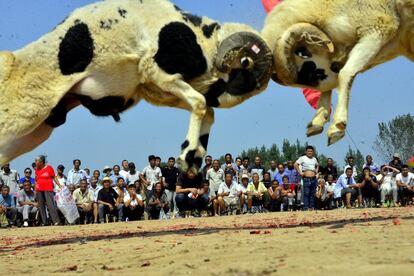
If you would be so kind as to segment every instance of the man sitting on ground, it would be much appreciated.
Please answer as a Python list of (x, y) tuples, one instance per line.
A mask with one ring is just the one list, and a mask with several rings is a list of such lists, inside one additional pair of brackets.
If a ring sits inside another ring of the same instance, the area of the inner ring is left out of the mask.
[(118, 195), (112, 187), (111, 188), (112, 180), (108, 177), (103, 177), (102, 182), (103, 187), (98, 193), (98, 199), (97, 197), (98, 205), (98, 210), (100, 223), (104, 223), (105, 221), (106, 215), (111, 215), (115, 216), (118, 215), (118, 211), (115, 205), (118, 197)]
[(30, 215), (35, 216), (38, 210), (37, 208), (37, 204), (35, 201), (35, 195), (30, 180), (24, 180), (23, 184), (23, 188), (24, 189), (19, 192), (18, 202), (18, 206), (17, 208), (19, 213), (21, 213), (23, 217), (23, 224), (24, 228), (29, 226), (28, 222)]
[(219, 186), (218, 193), (218, 203), (220, 207), (221, 211), (220, 214), (227, 210), (229, 212), (230, 212), (239, 208), (239, 196), (238, 185), (237, 183), (233, 181), (233, 174), (229, 173), (228, 172), (225, 176), (225, 181)]
[(273, 212), (278, 211), (280, 211), (281, 201), (280, 188), (279, 183), (276, 179), (272, 181), (272, 186), (268, 188), (269, 200), (269, 211)]
[(189, 169), (185, 172), (181, 173), (178, 178), (176, 188), (176, 203), (179, 210), (181, 216), (185, 215), (186, 217), (190, 217), (191, 212), (196, 210), (201, 211), (205, 211), (209, 202), (209, 194), (206, 194), (203, 185), (203, 181), (201, 173), (196, 174)]
[(330, 185), (326, 182), (324, 178), (319, 178), (318, 180), (318, 184), (317, 188), (316, 197), (317, 209), (330, 209), (331, 204), (333, 197), (333, 190)]
[[(381, 167), (381, 174), (377, 176), (379, 186), (380, 184), (381, 199), (381, 203), (382, 207), (395, 207), (398, 201), (398, 188), (395, 179), (395, 177), (399, 172), (400, 171), (390, 166), (384, 165), (382, 166)], [(387, 197), (392, 197), (392, 204), (390, 200), (387, 201)]]
[(267, 195), (267, 190), (263, 183), (259, 181), (259, 174), (257, 173), (253, 173), (252, 178), (253, 182), (249, 184), (247, 189), (248, 195), (248, 211), (249, 213), (262, 212), (264, 209), (265, 196)]
[(165, 217), (165, 216), (169, 211), (170, 207), (168, 198), (166, 194), (163, 190), (162, 184), (159, 182), (157, 182), (154, 187), (154, 190), (149, 200), (148, 205), (148, 212), (150, 216), (151, 219), (155, 220), (160, 218), (161, 210), (165, 214), (161, 218)]
[(14, 197), (10, 194), (10, 190), (9, 186), (5, 185), (2, 188), (0, 196), (0, 214), (5, 214), (7, 218), (10, 227), (12, 227), (15, 225), (17, 217), (17, 209), (16, 209)]
[(408, 165), (402, 165), (401, 168), (401, 173), (397, 174), (396, 178), (397, 186), (399, 187), (400, 191), (400, 195), (401, 199), (407, 198), (409, 203), (412, 204), (414, 201), (414, 174), (410, 172), (409, 173), (409, 169)]
[(363, 170), (363, 173), (361, 177), (358, 182), (360, 184), (361, 190), (362, 195), (367, 204), (365, 205), (368, 207), (373, 207), (377, 205), (378, 207), (380, 204), (380, 197), (379, 186), (377, 182), (376, 175), (372, 173), (369, 167), (365, 167)]
[(240, 209), (243, 214), (247, 213), (248, 192), (247, 191), (248, 186), (249, 182), (249, 178), (248, 174), (243, 174), (241, 177), (241, 182), (238, 187), (239, 194), (240, 208)]
[(136, 188), (136, 184), (132, 184), (128, 185), (128, 190), (125, 194), (124, 201), (124, 217), (130, 221), (142, 220), (141, 219), (144, 212), (144, 203), (141, 195), (137, 193)]
[(293, 207), (295, 203), (295, 199), (296, 195), (295, 190), (295, 185), (289, 183), (289, 179), (287, 175), (284, 175), (282, 178), (283, 183), (280, 186), (280, 192), (281, 202), (283, 206), (283, 210), (280, 211), (284, 211), (286, 210), (290, 211), (293, 210)]
[(86, 222), (91, 222), (93, 211), (94, 196), (92, 192), (91, 191), (87, 189), (87, 181), (86, 179), (82, 179), (79, 183), (79, 188), (74, 191), (73, 193), (73, 197), (77, 206), (78, 211), (80, 216), (79, 220), (80, 224), (84, 224), (86, 219)]
[(353, 167), (347, 167), (344, 174), (341, 175), (336, 183), (335, 190), (335, 194), (340, 194), (341, 198), (345, 200), (346, 204), (346, 208), (348, 208), (348, 209), (352, 207), (351, 202), (352, 199), (358, 198), (359, 207), (360, 206), (362, 206), (362, 195), (360, 189), (359, 184), (357, 184), (353, 176)]

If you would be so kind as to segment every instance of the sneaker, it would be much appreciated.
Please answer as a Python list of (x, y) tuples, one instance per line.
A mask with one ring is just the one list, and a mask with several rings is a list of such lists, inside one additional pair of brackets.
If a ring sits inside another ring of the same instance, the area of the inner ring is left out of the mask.
[(24, 227), (28, 227), (29, 226), (27, 221), (24, 221), (23, 226)]

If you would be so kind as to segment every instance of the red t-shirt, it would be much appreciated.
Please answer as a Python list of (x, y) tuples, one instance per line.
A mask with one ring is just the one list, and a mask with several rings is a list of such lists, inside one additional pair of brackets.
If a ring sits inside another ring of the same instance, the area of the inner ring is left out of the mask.
[(35, 190), (38, 191), (48, 191), (53, 192), (54, 188), (54, 183), (53, 178), (54, 180), (55, 174), (54, 170), (50, 165), (46, 165), (43, 169), (38, 170), (37, 168), (35, 171), (36, 177), (36, 181)]

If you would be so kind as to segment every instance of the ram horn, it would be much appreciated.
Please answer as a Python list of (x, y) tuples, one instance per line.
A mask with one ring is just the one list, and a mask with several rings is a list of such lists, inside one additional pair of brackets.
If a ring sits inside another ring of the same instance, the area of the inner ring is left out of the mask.
[(222, 41), (219, 47), (215, 61), (215, 65), (218, 70), (224, 73), (229, 73), (236, 67), (240, 67), (240, 60), (237, 59), (242, 56), (246, 56), (250, 58), (252, 62), (250, 69), (259, 86), (264, 84), (269, 81), (272, 72), (273, 64), (273, 56), (271, 50), (263, 39), (258, 35), (252, 32), (239, 32), (231, 35)]
[(318, 45), (322, 47), (326, 47), (330, 54), (334, 52), (334, 46), (332, 41), (327, 35), (314, 25), (307, 23), (299, 23), (292, 26), (285, 31), (279, 39), (276, 45), (274, 53), (275, 63), (275, 69), (278, 76), (272, 76), (272, 78), (279, 83), (286, 85), (291, 85), (296, 83), (297, 77), (297, 67), (294, 61), (294, 53), (299, 43), (305, 43), (309, 45)]

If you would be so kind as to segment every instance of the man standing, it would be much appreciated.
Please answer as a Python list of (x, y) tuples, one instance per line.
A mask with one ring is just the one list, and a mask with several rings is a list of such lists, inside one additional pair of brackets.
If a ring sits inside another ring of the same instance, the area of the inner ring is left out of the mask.
[(79, 184), (79, 188), (74, 191), (73, 193), (73, 197), (77, 206), (80, 217), (80, 224), (84, 224), (86, 218), (86, 222), (91, 222), (91, 219), (93, 211), (93, 207), (94, 197), (93, 192), (87, 189), (87, 182), (84, 178), (83, 180), (81, 180)]
[(5, 185), (2, 188), (0, 198), (0, 214), (5, 214), (11, 227), (15, 225), (17, 217), (17, 210), (16, 208), (14, 196), (10, 194), (10, 190), (9, 186)]
[(129, 171), (129, 167), (128, 164), (129, 164), (127, 160), (123, 160), (121, 164), (122, 166), (122, 168), (119, 173), (124, 179), (125, 180), (127, 180), (127, 176)]
[(389, 167), (390, 166), (397, 169), (397, 170), (402, 171), (402, 164), (403, 166), (401, 159), (401, 157), (399, 153), (394, 153), (393, 158), (389, 163)]
[(22, 188), (25, 181), (29, 181), (33, 187), (34, 183), (35, 185), (35, 180), (32, 176), (32, 169), (30, 168), (26, 168), (24, 171), (24, 177), (20, 178), (18, 182), (21, 186), (20, 188)]
[(289, 183), (297, 185), (300, 181), (300, 176), (296, 169), (295, 170), (293, 161), (289, 160), (288, 162), (287, 160), (287, 164), (285, 168), (285, 175), (287, 175), (289, 179)]
[(67, 185), (67, 178), (64, 174), (65, 167), (62, 165), (58, 165), (57, 169), (57, 173), (56, 177), (59, 183), (62, 187)]
[(347, 158), (347, 162), (348, 164), (344, 167), (344, 171), (348, 170), (347, 169), (347, 168), (351, 168), (353, 172), (352, 175), (353, 178), (356, 178), (358, 174), (357, 171), (356, 166), (354, 164), (354, 158), (352, 156), (348, 156)]
[(249, 178), (249, 182), (251, 178), (250, 171), (250, 161), (249, 157), (245, 156), (242, 160), (242, 165), (240, 166), (239, 173), (239, 179), (241, 184), (241, 178), (245, 175)]
[(325, 180), (327, 181), (327, 177), (328, 175), (332, 175), (334, 181), (336, 181), (337, 177), (338, 177), (337, 168), (334, 164), (334, 160), (332, 158), (328, 158), (326, 167), (323, 168), (322, 173)]
[(111, 175), (111, 181), (112, 179), (113, 183), (117, 183), (119, 177), (120, 178), (124, 179), (125, 182), (125, 178), (120, 174), (120, 169), (119, 165), (114, 165), (113, 167), (113, 171), (114, 173), (115, 174)]
[(303, 181), (303, 198), (304, 210), (313, 210), (315, 207), (315, 196), (317, 185), (317, 179), (316, 177), (319, 171), (319, 165), (317, 160), (314, 156), (314, 148), (311, 146), (306, 146), (306, 155), (300, 157), (295, 163), (295, 168), (301, 176)]
[(0, 186), (4, 186), (5, 185), (9, 187), (9, 193), (14, 197), (13, 201), (14, 200), (18, 197), (19, 188), (18, 179), (19, 181), (19, 176), (17, 172), (18, 171), (12, 170), (10, 168), (10, 164), (5, 164), (2, 171), (0, 171)]
[(23, 225), (24, 227), (28, 227), (28, 222), (30, 214), (36, 214), (38, 210), (37, 208), (37, 204), (35, 201), (35, 195), (33, 190), (32, 189), (32, 185), (30, 181), (29, 180), (25, 180), (23, 184), (23, 188), (24, 189), (19, 192), (18, 202), (18, 206), (17, 208), (19, 213), (21, 213), (23, 217)]
[(67, 178), (67, 185), (73, 184), (74, 185), (77, 187), (79, 186), (80, 180), (86, 179), (87, 177), (87, 175), (85, 171), (81, 169), (80, 170), (81, 162), (79, 159), (74, 159), (73, 162), (74, 168), (70, 170), (69, 170)]
[(366, 158), (366, 162), (363, 166), (362, 169), (368, 167), (373, 174), (378, 175), (380, 172), (380, 167), (376, 164), (373, 161), (373, 159), (371, 155), (367, 155)]
[(153, 154), (148, 157), (149, 165), (144, 168), (140, 175), (141, 180), (147, 188), (148, 191), (151, 191), (153, 189), (153, 185), (158, 182), (162, 182), (162, 173), (160, 168), (156, 166), (156, 158)]
[(204, 164), (205, 162), (205, 164), (203, 168), (202, 169), (202, 173), (203, 179), (206, 179), (207, 172), (212, 166), (212, 156), (208, 155), (206, 156), (205, 157)]
[(179, 169), (175, 167), (175, 158), (171, 156), (168, 160), (167, 166), (165, 166), (162, 170), (162, 174), (164, 178), (164, 182), (165, 192), (167, 196), (170, 207), (171, 206), (170, 210), (173, 210), (173, 217), (178, 211), (175, 200), (176, 192), (175, 194), (177, 179), (180, 173)]
[(278, 164), (278, 171), (273, 179), (273, 180), (277, 180), (279, 184), (280, 183), (283, 183), (282, 177), (286, 175), (285, 170), (285, 168), (283, 164), (281, 163), (282, 164)]
[(277, 162), (275, 160), (271, 160), (270, 165), (270, 169), (268, 171), (270, 174), (272, 180), (274, 180), (276, 175), (278, 172)]
[(263, 176), (265, 171), (265, 169), (261, 164), (261, 158), (258, 156), (256, 156), (254, 162), (254, 163), (250, 168), (250, 172), (253, 176), (254, 173), (257, 173), (259, 177), (259, 181), (261, 181), (263, 180)]
[(213, 161), (212, 167), (208, 170), (206, 175), (206, 179), (209, 183), (210, 193), (216, 195), (217, 195), (218, 190), (220, 185), (224, 180), (224, 172), (220, 167), (220, 161), (216, 159), (216, 160)]
[(232, 155), (230, 153), (226, 153), (225, 156), (225, 162), (226, 163), (222, 164), (221, 169), (224, 171), (229, 164), (230, 164), (234, 171), (234, 172), (238, 172), (238, 168), (239, 169), (235, 163), (233, 163)]
[(131, 161), (128, 165), (129, 169), (126, 179), (127, 183), (127, 185), (133, 184), (138, 180), (140, 180), (140, 172), (136, 170), (136, 167), (134, 163), (132, 162)]

